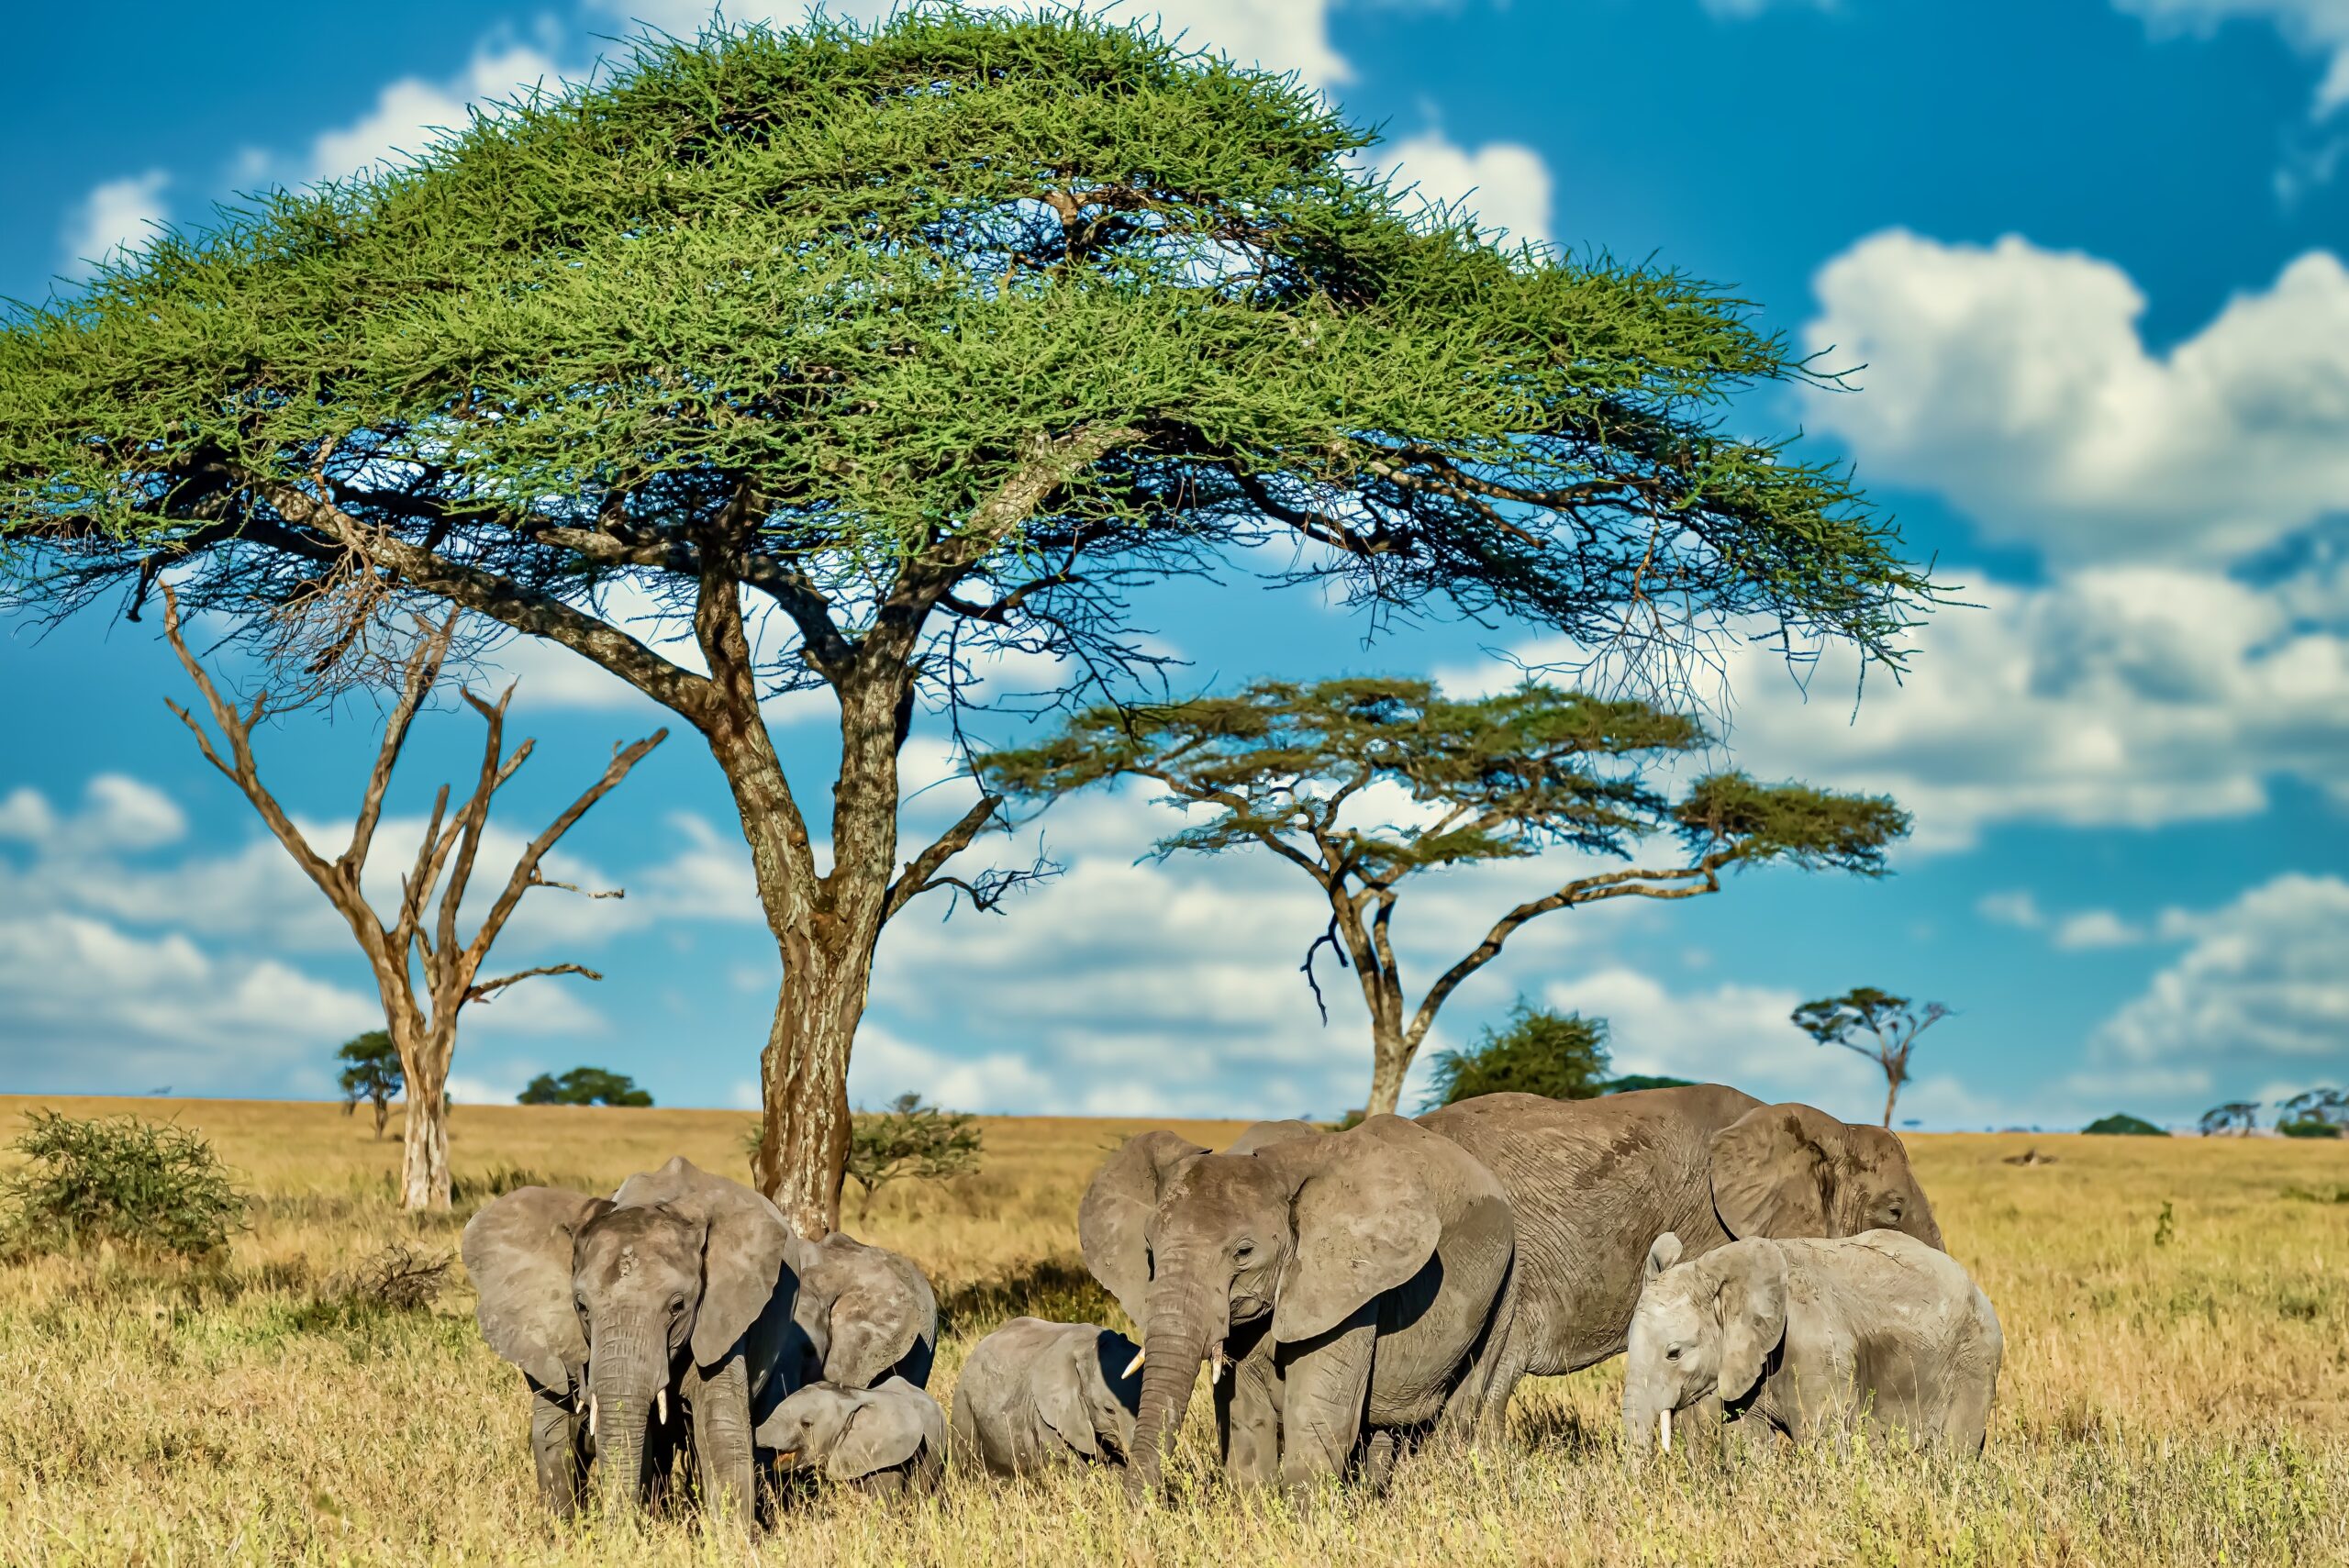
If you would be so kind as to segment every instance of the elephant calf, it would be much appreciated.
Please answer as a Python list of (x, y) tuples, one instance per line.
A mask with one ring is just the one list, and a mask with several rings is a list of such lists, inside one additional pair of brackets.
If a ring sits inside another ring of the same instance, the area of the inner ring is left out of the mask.
[(1141, 1387), (1136, 1373), (1139, 1347), (1122, 1334), (1089, 1324), (1064, 1324), (1021, 1316), (989, 1335), (973, 1350), (957, 1380), (952, 1420), (958, 1464), (975, 1461), (997, 1474), (1028, 1474), (1057, 1462), (1077, 1459), (1122, 1463), (1131, 1449)]
[(1976, 1453), (1982, 1446), (2002, 1356), (2002, 1334), (1992, 1306), (1955, 1260), (1904, 1233), (1876, 1229), (1849, 1239), (1740, 1240), (1683, 1262), (1680, 1238), (1669, 1232), (1655, 1240), (1630, 1332), (1623, 1406), (1628, 1451), (1638, 1457), (1652, 1444), (1668, 1452), (1673, 1413), (1716, 1395), (1731, 1417), (1757, 1419), (1798, 1442), (1858, 1429), (1905, 1430), (1917, 1443)]
[(814, 1383), (787, 1396), (757, 1428), (757, 1440), (787, 1472), (813, 1473), (879, 1496), (935, 1490), (943, 1464), (946, 1420), (936, 1400), (901, 1377), (892, 1376), (870, 1390)]

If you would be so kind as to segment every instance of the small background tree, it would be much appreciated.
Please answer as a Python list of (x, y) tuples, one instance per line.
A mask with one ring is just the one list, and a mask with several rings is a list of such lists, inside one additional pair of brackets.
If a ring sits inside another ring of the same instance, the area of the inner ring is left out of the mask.
[(654, 1102), (650, 1093), (635, 1085), (633, 1077), (583, 1064), (557, 1076), (547, 1073), (537, 1074), (516, 1098), (520, 1105), (601, 1106), (637, 1108), (651, 1107)]
[(2290, 1097), (2280, 1106), (2277, 1121), (2277, 1130), (2287, 1136), (2304, 1138), (2341, 1138), (2349, 1120), (2349, 1096), (2331, 1087), (2316, 1087)]
[(1910, 1058), (1920, 1035), (1954, 1011), (1942, 1002), (1927, 1003), (1920, 1010), (1908, 999), (1871, 987), (1859, 987), (1841, 995), (1805, 1002), (1793, 1012), (1791, 1020), (1821, 1045), (1837, 1044), (1878, 1064), (1888, 1084), (1881, 1126), (1890, 1129), (1898, 1095), (1909, 1077)]
[(2116, 1113), (2098, 1119), (2083, 1129), (2084, 1133), (2094, 1135), (2142, 1136), (2167, 1137), (2165, 1129), (2143, 1118), (2125, 1113)]
[(1668, 1075), (1653, 1074), (1627, 1074), (1609, 1080), (1603, 1092), (1609, 1095), (1660, 1088), (1692, 1086), (1696, 1081)]
[(372, 1103), (374, 1138), (382, 1140), (389, 1114), (389, 1102), (402, 1091), (403, 1076), (398, 1051), (387, 1030), (372, 1030), (348, 1040), (338, 1051), (338, 1059), (347, 1063), (339, 1076), (345, 1115), (351, 1115), (362, 1101)]
[[(447, 1209), (451, 1205), (446, 1089), (462, 1008), (532, 976), (571, 973), (599, 981), (599, 973), (574, 962), (542, 965), (488, 980), (480, 977), (492, 946), (526, 894), (540, 886), (581, 891), (543, 875), (540, 862), (559, 840), (668, 735), (665, 729), (620, 750), (597, 780), (527, 846), (469, 940), (461, 934), (459, 917), (486, 828), (492, 798), (527, 761), (536, 743), (527, 738), (508, 755), (503, 746), (503, 728), (513, 684), (492, 705), (465, 689), (461, 695), (485, 722), (484, 748), (475, 788), (451, 816), (449, 786), (440, 786), (393, 917), (387, 921), (369, 902), (362, 882), (391, 779), (417, 714), (438, 680), (459, 618), (453, 610), (438, 627), (418, 621), (420, 639), (407, 659), (349, 842), (332, 861), (319, 854), (261, 779), (251, 737), (273, 703), (265, 689), (244, 710), (226, 700), (184, 639), (176, 591), (165, 584), (165, 636), (222, 732), (227, 759), (188, 709), (164, 699), (194, 736), (204, 757), (240, 790), (295, 862), (342, 916), (369, 962), (401, 1066), (406, 1108), (400, 1195), (405, 1209)], [(624, 897), (615, 889), (588, 897)]]
[(125, 1116), (78, 1120), (47, 1109), (29, 1111), (24, 1129), (10, 1146), (25, 1163), (0, 1180), (0, 1235), (13, 1251), (53, 1251), (109, 1242), (143, 1251), (201, 1258), (218, 1253), (244, 1221), (245, 1200), (206, 1140), (190, 1129)]
[(982, 1151), (982, 1135), (972, 1115), (925, 1105), (917, 1094), (904, 1094), (882, 1111), (855, 1114), (845, 1175), (860, 1188), (857, 1216), (861, 1223), (878, 1190), (899, 1179), (942, 1180), (977, 1170)]
[(1520, 997), (1503, 1028), (1487, 1027), (1475, 1044), (1462, 1050), (1439, 1052), (1433, 1059), (1428, 1106), (1445, 1105), (1487, 1093), (1518, 1092), (1561, 1099), (1597, 1098), (1609, 1088), (1607, 1020), (1536, 1006)]
[[(1097, 707), (1074, 717), (1060, 735), (1035, 748), (999, 751), (977, 760), (981, 775), (1004, 795), (1044, 801), (1126, 774), (1154, 780), (1205, 818), (1160, 841), (1156, 855), (1261, 846), (1298, 868), (1321, 888), (1331, 914), (1327, 932), (1306, 948), (1305, 974), (1324, 941), (1355, 972), (1370, 1017), (1374, 1061), (1367, 1111), (1393, 1113), (1412, 1060), (1446, 1000), (1526, 923), (1552, 911), (1629, 896), (1673, 900), (1720, 892), (1724, 872), (1773, 862), (1882, 875), (1886, 846), (1907, 832), (1908, 816), (1887, 798), (1829, 793), (1798, 784), (1765, 785), (1734, 771), (1701, 776), (1675, 801), (1648, 781), (1653, 769), (1712, 746), (1698, 720), (1634, 700), (1606, 700), (1531, 683), (1496, 696), (1453, 701), (1422, 679), (1349, 678), (1308, 684), (1263, 680), (1232, 695), (1134, 708)], [(1391, 923), (1405, 882), (1422, 872), (1534, 857), (1560, 848), (1620, 859), (1663, 846), (1678, 851), (1670, 861), (1576, 877), (1502, 914), (1473, 949), (1442, 971), (1411, 1009)], [(1417, 821), (1376, 821), (1366, 793), (1379, 784), (1408, 795)]]
[(2205, 1136), (2233, 1135), (2247, 1135), (2254, 1129), (2259, 1102), (2227, 1102), (2205, 1111), (2198, 1122), (2199, 1129)]

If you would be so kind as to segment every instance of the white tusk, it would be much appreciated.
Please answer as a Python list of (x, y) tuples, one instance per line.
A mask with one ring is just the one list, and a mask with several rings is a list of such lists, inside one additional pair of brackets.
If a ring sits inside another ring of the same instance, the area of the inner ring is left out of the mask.
[(1210, 1351), (1210, 1384), (1219, 1381), (1223, 1374), (1228, 1362), (1220, 1345)]
[(1129, 1377), (1144, 1365), (1146, 1351), (1138, 1349), (1136, 1354), (1126, 1367), (1120, 1376)]
[(588, 1433), (591, 1439), (596, 1435), (599, 1406), (596, 1396), (591, 1394), (588, 1416)]
[(656, 1392), (657, 1418), (660, 1424), (665, 1426), (668, 1420), (666, 1390), (664, 1385)]
[(1672, 1444), (1672, 1412), (1667, 1409), (1659, 1411), (1658, 1433), (1660, 1451), (1664, 1455), (1669, 1455)]

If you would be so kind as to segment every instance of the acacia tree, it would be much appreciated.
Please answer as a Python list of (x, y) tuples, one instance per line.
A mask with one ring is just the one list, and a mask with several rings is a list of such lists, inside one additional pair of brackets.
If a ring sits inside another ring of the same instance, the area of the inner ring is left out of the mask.
[(2233, 1135), (2246, 1136), (2254, 1130), (2260, 1102), (2228, 1102), (2206, 1110), (2199, 1120), (2199, 1130), (2206, 1136)]
[(1910, 1055), (1920, 1034), (1954, 1011), (1940, 1002), (1925, 1004), (1920, 1011), (1908, 999), (1871, 987), (1859, 987), (1841, 995), (1805, 1002), (1793, 1012), (1791, 1020), (1821, 1045), (1837, 1044), (1878, 1064), (1888, 1082), (1882, 1125), (1890, 1129), (1898, 1094), (1909, 1076)]
[[(1394, 1113), (1410, 1064), (1445, 1001), (1527, 922), (1556, 910), (1631, 896), (1673, 900), (1720, 892), (1724, 871), (1773, 862), (1882, 874), (1886, 845), (1907, 832), (1908, 816), (1887, 798), (1825, 793), (1800, 784), (1764, 785), (1735, 771), (1706, 774), (1672, 800), (1648, 780), (1653, 764), (1707, 749), (1711, 738), (1698, 720), (1631, 699), (1601, 699), (1532, 684), (1484, 699), (1446, 699), (1426, 680), (1353, 677), (1311, 684), (1263, 680), (1230, 696), (1081, 713), (1044, 744), (981, 757), (981, 776), (1003, 794), (1042, 801), (1124, 775), (1163, 784), (1173, 803), (1208, 814), (1157, 844), (1157, 855), (1260, 846), (1298, 868), (1321, 888), (1330, 911), (1329, 929), (1306, 951), (1305, 973), (1325, 940), (1355, 973), (1371, 1020), (1374, 1065), (1367, 1111)], [(1580, 875), (1509, 908), (1410, 1006), (1390, 927), (1405, 881), (1426, 871), (1533, 857), (1561, 848), (1626, 860), (1658, 834), (1677, 845), (1675, 861)], [(1378, 821), (1372, 788), (1384, 784), (1408, 796), (1416, 820)]]
[[(400, 901), (388, 921), (369, 901), (362, 883), (390, 782), (416, 715), (437, 681), (454, 629), (455, 615), (425, 633), (406, 662), (349, 841), (331, 861), (318, 852), (261, 779), (251, 733), (272, 709), (270, 693), (260, 690), (243, 711), (227, 700), (185, 644), (175, 591), (165, 585), (165, 636), (208, 706), (228, 755), (187, 709), (166, 699), (208, 762), (238, 786), (278, 840), (346, 921), (370, 965), (398, 1059), (405, 1105), (401, 1204), (410, 1210), (451, 1207), (447, 1085), (461, 1010), (529, 977), (568, 973), (600, 981), (601, 973), (573, 962), (538, 966), (487, 980), (481, 973), (493, 944), (526, 894), (538, 887), (582, 890), (542, 875), (542, 859), (576, 822), (667, 737), (665, 729), (620, 750), (596, 782), (528, 844), (469, 938), (461, 933), (460, 916), (485, 831), (492, 798), (529, 758), (536, 742), (527, 738), (509, 754), (503, 746), (503, 724), (515, 688), (510, 684), (494, 705), (465, 690), (461, 695), (486, 724), (484, 752), (474, 789), (451, 814), (450, 786), (440, 786), (410, 867), (402, 874)], [(615, 889), (588, 897), (624, 897)]]
[[(850, 1132), (846, 1067), (880, 931), (994, 818), (991, 800), (900, 856), (898, 755), (918, 699), (950, 703), (992, 655), (1045, 656), (1104, 690), (1150, 666), (1128, 595), (1165, 574), (1245, 571), (1333, 583), (1375, 617), (1432, 603), (1664, 658), (1733, 628), (1846, 641), (1887, 664), (1938, 590), (1838, 468), (1719, 428), (1721, 403), (1753, 384), (1816, 379), (1812, 366), (1725, 293), (1675, 272), (1502, 245), (1363, 173), (1353, 155), (1375, 141), (1302, 86), (1077, 13), (1002, 17), (919, 7), (867, 31), (836, 20), (650, 41), (593, 83), (529, 95), (484, 115), (412, 163), (306, 193), (273, 193), (203, 235), (169, 234), (0, 332), (0, 539), (17, 603), (54, 617), (172, 574), (191, 600), (329, 683), (361, 667), (388, 606), (435, 598), (586, 657), (692, 724), (729, 784), (784, 977), (763, 1054), (759, 1184), (810, 1232), (833, 1224)], [(759, 703), (802, 687), (829, 693), (838, 711), (837, 767), (785, 773)]]
[(388, 1119), (390, 1100), (402, 1093), (403, 1074), (399, 1053), (387, 1030), (370, 1030), (347, 1041), (338, 1051), (338, 1059), (347, 1063), (339, 1075), (345, 1116), (352, 1115), (362, 1099), (372, 1104), (374, 1139), (381, 1140)]

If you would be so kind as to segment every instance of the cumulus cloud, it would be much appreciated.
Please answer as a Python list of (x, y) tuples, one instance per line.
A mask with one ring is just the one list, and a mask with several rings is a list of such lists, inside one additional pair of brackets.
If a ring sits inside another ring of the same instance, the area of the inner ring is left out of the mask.
[(2316, 90), (2311, 106), (2312, 117), (2324, 117), (2349, 103), (2349, 5), (2341, 0), (2112, 0), (2117, 9), (2143, 18), (2155, 38), (2183, 32), (2205, 36), (2224, 23), (2238, 19), (2266, 22), (2275, 27), (2296, 50), (2327, 61), (2327, 69)]
[(2058, 563), (2122, 561), (2212, 563), (2240, 560), (2349, 505), (2349, 270), (2330, 251), (2312, 251), (2289, 263), (2268, 289), (2240, 295), (2196, 333), (2163, 353), (2149, 350), (2138, 328), (2145, 297), (2119, 266), (2081, 253), (2046, 250), (2011, 235), (1989, 247), (1950, 244), (1896, 228), (1869, 236), (1827, 263), (1815, 281), (1821, 313), (1804, 328), (1807, 345), (1839, 364), (1865, 364), (1858, 395), (1820, 391), (1809, 396), (1809, 421), (1840, 436), (1856, 454), (1863, 478), (1937, 489), (1967, 511), (1988, 537), (2037, 546)]
[(1431, 131), (1376, 149), (1365, 156), (1365, 162), (1391, 174), (1399, 186), (1416, 186), (1420, 196), (1432, 205), (1465, 206), (1484, 229), (1503, 229), (1511, 239), (1547, 241), (1551, 237), (1553, 183), (1547, 164), (1533, 149), (1515, 142), (1492, 142), (1473, 150), (1459, 147), (1439, 131)]
[(2038, 904), (2035, 895), (2028, 890), (2010, 890), (1987, 894), (1976, 901), (1976, 912), (1987, 921), (2025, 929), (2039, 929), (2046, 924), (2046, 916)]
[(2349, 949), (2349, 880), (2288, 873), (2253, 888), (2218, 909), (2168, 916), (2164, 931), (2187, 940), (2187, 950), (2103, 1024), (2091, 1040), (2091, 1062), (2165, 1075), (2176, 1093), (2230, 1092), (2246, 1086), (2249, 1073), (2293, 1068), (2338, 1073), (2349, 1066), (2349, 976), (2340, 959)]
[(144, 243), (153, 229), (168, 222), (168, 211), (162, 197), (172, 180), (166, 170), (150, 169), (140, 173), (106, 182), (93, 188), (70, 212), (61, 236), (63, 269), (70, 277), (84, 276), (95, 263), (118, 250)]
[(446, 132), (462, 131), (468, 123), (470, 107), (488, 100), (503, 100), (535, 85), (556, 86), (560, 72), (554, 61), (535, 49), (511, 44), (482, 47), (456, 76), (434, 82), (417, 75), (398, 78), (380, 89), (373, 106), (356, 121), (318, 134), (308, 150), (305, 172), (310, 179), (335, 179), (424, 153)]

